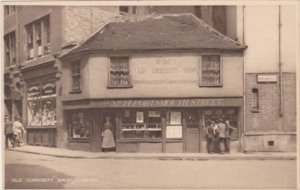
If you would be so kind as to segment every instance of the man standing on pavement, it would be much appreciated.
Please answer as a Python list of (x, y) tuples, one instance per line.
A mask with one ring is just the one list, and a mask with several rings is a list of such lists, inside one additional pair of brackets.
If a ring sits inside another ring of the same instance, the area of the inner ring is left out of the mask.
[(209, 125), (206, 130), (207, 147), (207, 152), (210, 154), (214, 152), (214, 142), (215, 144), (214, 127), (215, 123), (212, 121), (210, 121)]
[(225, 148), (225, 136), (226, 126), (223, 122), (223, 119), (219, 119), (218, 125), (219, 133), (219, 143), (220, 153), (223, 154), (224, 154)]
[(231, 134), (234, 129), (230, 124), (229, 120), (226, 120), (225, 123), (226, 126), (225, 131), (225, 137), (224, 141), (225, 139), (224, 145), (225, 143), (225, 153), (230, 153), (230, 142)]
[(7, 115), (5, 115), (5, 147), (8, 148), (9, 148), (9, 142), (8, 144), (9, 140), (11, 144), (14, 149), (15, 143), (15, 138), (13, 130), (13, 124), (10, 120), (10, 117)]
[(16, 119), (13, 124), (13, 131), (16, 138), (17, 146), (18, 146), (22, 145), (20, 144), (23, 143), (23, 136), (26, 132), (26, 131), (21, 122), (21, 117), (19, 116), (17, 116)]

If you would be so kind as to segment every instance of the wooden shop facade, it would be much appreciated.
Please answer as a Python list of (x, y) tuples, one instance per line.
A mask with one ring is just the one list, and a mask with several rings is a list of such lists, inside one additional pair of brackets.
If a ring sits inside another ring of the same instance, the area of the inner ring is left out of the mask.
[[(134, 20), (134, 18), (113, 21), (106, 25), (86, 41), (60, 57), (62, 68), (61, 78), (62, 84), (63, 131), (66, 137), (61, 139), (69, 149), (92, 151), (96, 152), (101, 151), (101, 145), (104, 117), (110, 117), (113, 127), (112, 131), (116, 140), (116, 152), (206, 152), (205, 128), (210, 120), (228, 119), (235, 129), (232, 136), (232, 151), (240, 151), (240, 137), (243, 131), (243, 51), (245, 47), (219, 33), (191, 14), (146, 17), (142, 19)], [(184, 28), (180, 27), (184, 24)], [(147, 31), (146, 35), (143, 31)]]

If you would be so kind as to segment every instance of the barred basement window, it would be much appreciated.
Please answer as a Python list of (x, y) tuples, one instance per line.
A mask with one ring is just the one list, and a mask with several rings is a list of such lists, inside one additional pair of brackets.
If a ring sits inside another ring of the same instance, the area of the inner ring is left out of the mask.
[(131, 83), (129, 65), (129, 57), (125, 56), (120, 56), (122, 57), (110, 57), (110, 61), (109, 82), (108, 87), (118, 88), (122, 88), (131, 87)]
[(71, 87), (71, 92), (81, 92), (81, 74), (80, 61), (77, 61), (73, 63), (72, 62), (71, 67), (72, 82)]
[(257, 88), (253, 88), (252, 91), (252, 111), (254, 112), (259, 110), (259, 95), (258, 90)]
[(200, 65), (200, 83), (199, 85), (203, 87), (207, 87), (222, 86), (222, 68), (221, 59), (219, 55), (202, 55)]

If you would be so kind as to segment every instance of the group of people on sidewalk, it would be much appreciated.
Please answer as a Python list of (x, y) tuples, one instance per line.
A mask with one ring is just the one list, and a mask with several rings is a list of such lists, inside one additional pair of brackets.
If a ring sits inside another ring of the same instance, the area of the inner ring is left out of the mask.
[(26, 132), (25, 128), (24, 127), (21, 122), (21, 117), (19, 116), (16, 117), (14, 122), (11, 121), (9, 116), (6, 115), (5, 118), (5, 147), (8, 148), (9, 148), (9, 141), (13, 148), (17, 146), (21, 146), (23, 143), (23, 137)]
[(207, 148), (207, 152), (211, 154), (212, 153), (219, 153), (223, 154), (226, 153), (230, 153), (230, 142), (231, 134), (234, 129), (230, 124), (229, 120), (223, 121), (223, 119), (219, 119), (216, 121), (210, 120), (208, 125), (206, 129)]

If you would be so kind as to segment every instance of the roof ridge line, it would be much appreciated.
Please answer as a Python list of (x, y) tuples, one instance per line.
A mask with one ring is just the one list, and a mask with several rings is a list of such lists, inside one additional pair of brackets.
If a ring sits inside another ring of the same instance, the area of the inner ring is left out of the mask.
[(225, 40), (226, 40), (237, 45), (244, 46), (245, 46), (245, 45), (239, 42), (234, 40), (223, 34), (218, 31), (211, 26), (206, 23), (201, 19), (197, 17), (193, 14), (191, 13), (187, 13), (192, 16), (199, 21), (200, 25), (201, 24), (209, 30), (209, 31), (213, 32)]

